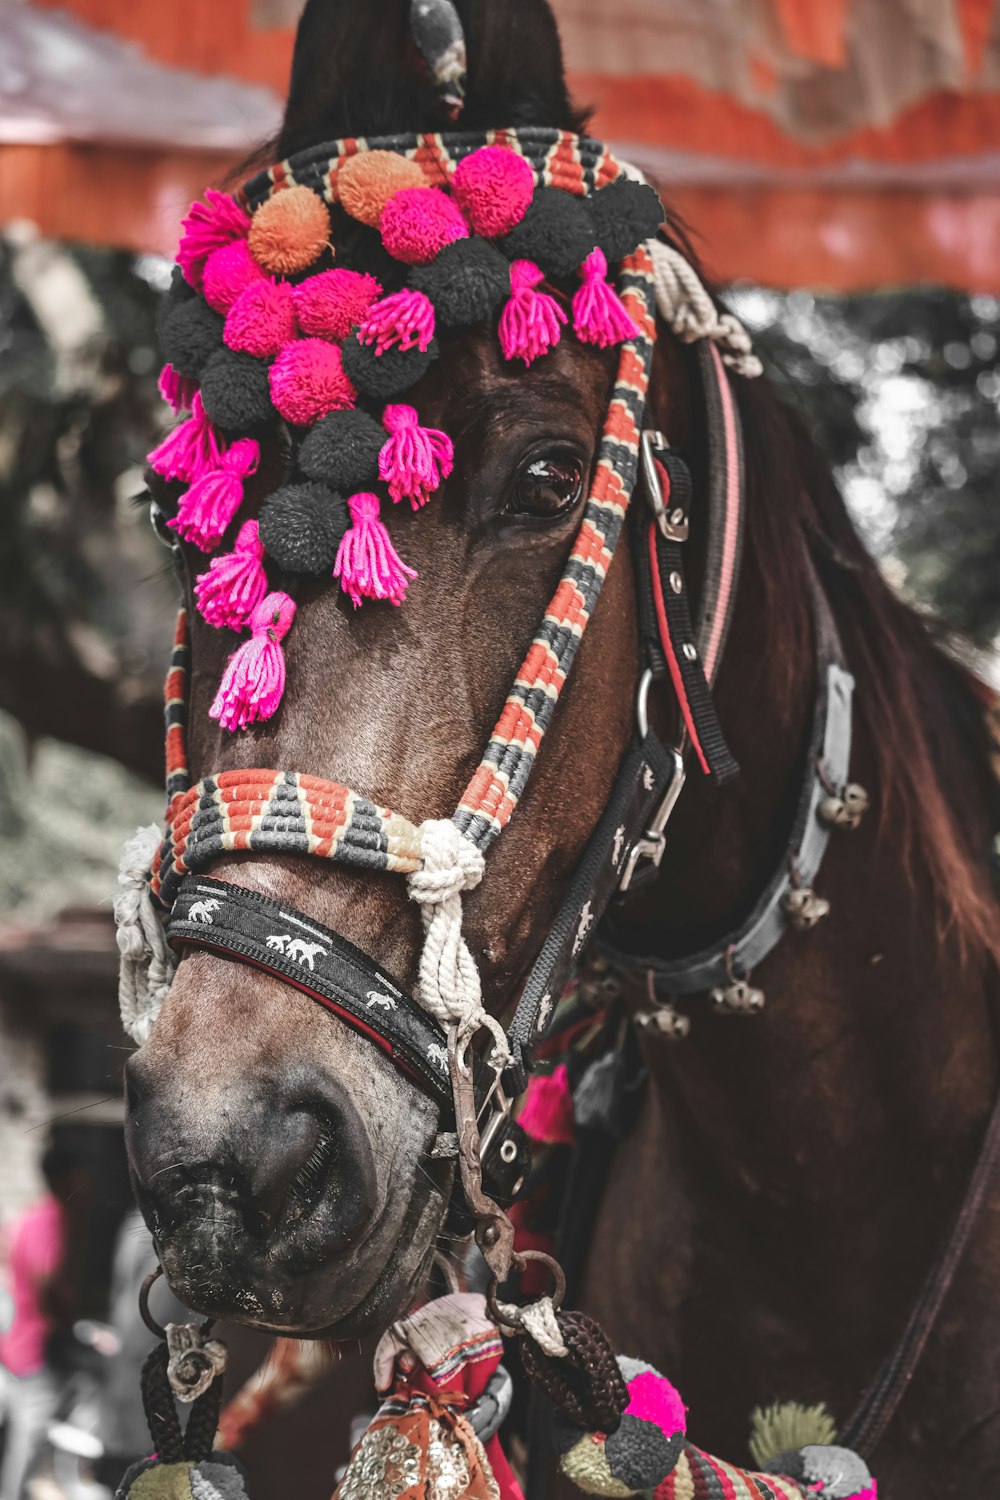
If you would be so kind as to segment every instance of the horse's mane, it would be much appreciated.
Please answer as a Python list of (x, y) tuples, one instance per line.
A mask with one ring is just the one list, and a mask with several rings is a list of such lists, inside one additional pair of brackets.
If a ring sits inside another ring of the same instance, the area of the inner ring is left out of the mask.
[[(805, 626), (801, 546), (807, 547), (839, 627), (848, 664), (858, 683), (855, 712), (867, 732), (876, 762), (875, 813), (882, 833), (891, 827), (899, 840), (900, 878), (915, 886), (914, 871), (923, 864), (935, 891), (938, 936), (954, 938), (964, 958), (987, 949), (1000, 963), (1000, 924), (988, 866), (990, 839), (1000, 823), (1000, 786), (995, 773), (996, 744), (989, 725), (990, 690), (965, 666), (934, 620), (903, 601), (891, 588), (857, 533), (827, 459), (801, 417), (784, 405), (769, 381), (736, 381), (746, 445), (748, 550), (757, 557), (774, 619), (798, 607), (803, 619), (788, 619), (788, 632)], [(786, 722), (801, 686), (789, 671), (777, 715)]]

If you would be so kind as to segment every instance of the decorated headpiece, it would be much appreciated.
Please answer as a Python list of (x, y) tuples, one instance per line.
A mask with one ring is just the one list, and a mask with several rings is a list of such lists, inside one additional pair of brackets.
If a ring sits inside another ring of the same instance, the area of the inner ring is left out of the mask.
[[(355, 608), (368, 599), (400, 604), (415, 573), (399, 555), (385, 522), (385, 501), (419, 510), (451, 474), (454, 448), (448, 433), (428, 427), (406, 398), (450, 338), (480, 324), (496, 326), (504, 359), (531, 365), (571, 332), (584, 343), (604, 348), (638, 338), (640, 331), (623, 298), (622, 265), (660, 226), (664, 214), (655, 190), (626, 176), (600, 144), (550, 129), (340, 141), (281, 163), (250, 181), (234, 196), (210, 191), (189, 210), (159, 325), (166, 363), (159, 388), (174, 411), (190, 413), (148, 457), (156, 473), (185, 486), (169, 525), (180, 537), (214, 557), (194, 585), (198, 608), (208, 624), (250, 634), (229, 661), (209, 713), (230, 731), (273, 715), (285, 686), (283, 639), (294, 619), (295, 602), (279, 585), (298, 575), (335, 578)], [(282, 422), (290, 440), (293, 476), (264, 500), (258, 520), (244, 520), (229, 551), (218, 550), (239, 516), (246, 481), (259, 467), (261, 439)]]

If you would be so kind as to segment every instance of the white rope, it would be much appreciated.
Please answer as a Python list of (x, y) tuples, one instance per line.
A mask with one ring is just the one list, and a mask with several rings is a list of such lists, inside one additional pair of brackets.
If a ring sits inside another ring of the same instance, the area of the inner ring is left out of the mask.
[(660, 315), (682, 342), (690, 344), (704, 337), (718, 345), (723, 363), (748, 379), (762, 374), (762, 363), (754, 353), (750, 336), (735, 314), (719, 312), (693, 267), (680, 252), (660, 239), (650, 239), (645, 245), (652, 258), (657, 307)]
[(479, 970), (462, 933), (462, 893), (478, 886), (484, 873), (484, 854), (465, 838), (450, 819), (427, 819), (419, 827), (422, 867), (408, 876), (408, 897), (420, 904), (425, 940), (419, 962), (419, 1001), (446, 1031), (457, 1027), (461, 1046), (480, 1028), (489, 1029), (494, 1039), (493, 1062), (500, 1067), (509, 1060), (509, 1051), (501, 1024), (484, 1010)]
[(546, 1354), (554, 1358), (567, 1358), (569, 1353), (559, 1328), (553, 1303), (550, 1296), (545, 1296), (534, 1302), (520, 1308), (519, 1312), (520, 1320), (526, 1331)]
[(521, 1326), (545, 1354), (553, 1358), (566, 1358), (570, 1355), (559, 1328), (552, 1296), (544, 1296), (524, 1306), (501, 1302), (497, 1302), (497, 1308), (503, 1320), (513, 1327)]
[(118, 880), (121, 890), (114, 900), (117, 943), (121, 957), (119, 976), (119, 1001), (123, 1026), (127, 1034), (141, 1046), (147, 1039), (172, 982), (175, 959), (167, 944), (162, 921), (152, 902), (148, 882), (149, 867), (162, 840), (162, 831), (155, 824), (138, 829), (122, 848)]

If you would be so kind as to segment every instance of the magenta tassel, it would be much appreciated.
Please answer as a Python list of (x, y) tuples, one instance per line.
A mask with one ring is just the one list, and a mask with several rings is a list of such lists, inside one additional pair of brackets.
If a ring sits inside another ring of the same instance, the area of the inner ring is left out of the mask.
[(499, 334), (505, 359), (521, 358), (528, 365), (558, 342), (561, 335), (560, 325), (567, 322), (567, 315), (553, 296), (534, 290), (544, 278), (541, 269), (531, 261), (517, 260), (511, 264), (511, 295), (501, 314)]
[(257, 605), (248, 622), (253, 636), (238, 648), (230, 658), (208, 714), (229, 731), (243, 729), (252, 723), (270, 718), (276, 710), (284, 692), (286, 673), (284, 654), (280, 643), (292, 624), (296, 610), (295, 602), (284, 592), (271, 592)]
[(518, 1123), (532, 1139), (545, 1144), (575, 1144), (575, 1133), (572, 1098), (566, 1065), (560, 1063), (549, 1076), (535, 1074), (530, 1081), (524, 1105), (518, 1117)]
[(395, 344), (404, 351), (415, 346), (424, 352), (429, 346), (435, 333), (435, 316), (433, 304), (424, 293), (411, 289), (403, 289), (380, 300), (371, 307), (360, 326), (358, 336), (362, 343), (375, 345), (375, 352), (378, 356)]
[(607, 280), (607, 263), (605, 254), (596, 247), (585, 259), (580, 269), (582, 284), (575, 294), (572, 303), (575, 331), (580, 341), (604, 348), (639, 336), (640, 331), (628, 313), (617, 292)]
[(377, 495), (369, 491), (350, 496), (347, 504), (353, 525), (341, 539), (333, 573), (356, 609), (364, 598), (387, 599), (397, 606), (402, 602), (409, 580), (417, 576), (416, 572), (405, 565), (394, 550), (389, 534), (380, 519), (380, 503)]
[(172, 430), (162, 442), (147, 456), (147, 460), (156, 473), (168, 480), (181, 480), (190, 484), (206, 473), (218, 469), (225, 451), (224, 441), (205, 413), (200, 394), (195, 394), (192, 399), (191, 416)]
[(197, 290), (201, 290), (204, 264), (210, 252), (249, 234), (250, 218), (230, 195), (210, 189), (205, 192), (205, 201), (195, 201), (182, 222), (183, 233), (177, 249), (177, 261), (187, 282)]
[(215, 627), (239, 630), (245, 627), (250, 616), (267, 592), (267, 581), (263, 565), (264, 549), (259, 537), (257, 520), (245, 521), (238, 534), (233, 552), (213, 559), (208, 570), (197, 578), (194, 589), (199, 610), (206, 622)]
[(174, 369), (169, 363), (162, 367), (158, 381), (159, 394), (175, 413), (185, 410), (190, 411), (198, 388), (197, 382), (179, 375)]
[(408, 498), (414, 510), (420, 508), (452, 472), (454, 453), (452, 441), (444, 431), (421, 427), (416, 409), (406, 405), (387, 405), (383, 413), (383, 423), (390, 436), (379, 453), (379, 476), (387, 484), (391, 499), (395, 502)]
[(243, 480), (256, 471), (259, 461), (259, 445), (255, 439), (241, 438), (234, 442), (222, 457), (218, 469), (202, 474), (181, 497), (176, 515), (167, 523), (187, 541), (207, 552), (217, 545), (243, 500)]

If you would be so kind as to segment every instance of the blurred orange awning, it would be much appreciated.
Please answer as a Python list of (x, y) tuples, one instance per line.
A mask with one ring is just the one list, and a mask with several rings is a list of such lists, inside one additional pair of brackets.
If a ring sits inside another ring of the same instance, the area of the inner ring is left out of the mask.
[[(574, 93), (594, 108), (593, 129), (650, 174), (695, 229), (708, 266), (721, 279), (848, 289), (931, 281), (1000, 292), (1000, 0), (614, 0), (555, 0)], [(106, 88), (88, 104), (80, 60), (71, 75), (80, 97), (52, 78), (46, 48), (20, 97), (11, 97), (0, 78), (0, 220), (32, 218), (44, 232), (171, 253), (181, 213), (191, 197), (230, 168), (277, 119), (289, 69), (296, 0), (28, 0), (0, 10), (0, 47), (13, 14), (71, 32), (97, 72), (115, 66), (147, 107), (117, 112)]]

